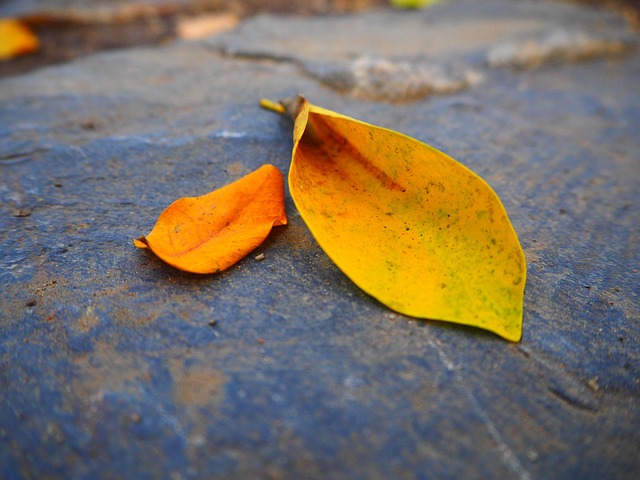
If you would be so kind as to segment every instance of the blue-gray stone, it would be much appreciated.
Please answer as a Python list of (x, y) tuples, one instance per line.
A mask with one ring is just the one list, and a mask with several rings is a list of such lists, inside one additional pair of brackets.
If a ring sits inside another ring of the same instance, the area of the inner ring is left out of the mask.
[[(640, 300), (640, 200), (640, 97), (640, 54), (633, 48), (578, 62), (565, 55), (531, 69), (499, 68), (486, 62), (486, 53), (515, 37), (494, 39), (491, 26), (529, 23), (531, 33), (561, 9), (580, 13), (570, 27), (587, 28), (593, 12), (546, 2), (451, 2), (425, 12), (447, 12), (433, 28), (452, 29), (452, 24), (478, 28), (484, 48), (473, 53), (461, 39), (459, 63), (482, 71), (483, 80), (459, 91), (393, 103), (372, 101), (327, 87), (303, 68), (318, 46), (311, 43), (284, 59), (266, 24), (260, 56), (221, 51), (220, 40), (114, 52), (0, 81), (0, 478), (330, 478), (334, 479), (513, 478), (632, 478), (640, 469)], [(275, 228), (264, 245), (221, 275), (197, 276), (178, 271), (132, 245), (132, 239), (148, 232), (163, 209), (178, 197), (207, 193), (268, 162), (287, 172), (291, 148), (291, 123), (257, 107), (260, 97), (283, 98), (301, 91), (315, 104), (411, 135), (446, 152), (482, 175), (501, 197), (523, 246), (528, 263), (523, 340), (515, 345), (477, 329), (409, 318), (391, 312), (351, 284), (318, 247), (286, 193), (289, 226)], [(341, 49), (320, 59), (327, 64), (345, 61), (346, 47), (361, 56), (381, 53), (367, 50), (367, 40), (390, 32), (351, 15), (340, 19), (362, 30)], [(445, 58), (426, 44), (409, 53), (391, 42), (382, 58)], [(400, 22), (403, 35), (422, 35), (421, 23), (388, 11), (389, 22)], [(601, 17), (606, 33), (620, 20), (607, 14)], [(329, 33), (334, 18), (308, 19), (321, 25)], [(271, 16), (280, 36), (289, 22)], [(539, 17), (525, 15), (527, 8), (538, 9)]]

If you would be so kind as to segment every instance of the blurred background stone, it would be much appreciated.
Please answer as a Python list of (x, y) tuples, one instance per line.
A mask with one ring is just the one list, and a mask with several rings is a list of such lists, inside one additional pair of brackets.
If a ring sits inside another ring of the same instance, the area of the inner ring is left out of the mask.
[[(559, 3), (451, 0), (420, 12), (372, 11), (336, 17), (294, 18), (266, 15), (244, 20), (237, 29), (203, 41), (169, 41), (165, 44), (111, 51), (0, 80), (0, 478), (151, 478), (587, 478), (631, 478), (640, 468), (640, 331), (639, 271), (640, 105), (637, 90), (640, 67), (636, 33), (617, 15)], [(441, 149), (479, 173), (500, 195), (523, 245), (528, 264), (523, 341), (513, 345), (480, 330), (395, 315), (356, 288), (320, 250), (286, 195), (289, 226), (277, 229), (260, 249), (220, 276), (182, 274), (133, 246), (132, 239), (148, 232), (161, 211), (177, 197), (205, 194), (268, 162), (287, 172), (291, 149), (291, 123), (257, 107), (260, 97), (283, 98), (299, 92), (318, 105), (405, 133)], [(359, 58), (376, 58), (393, 66), (451, 65), (481, 74), (481, 79), (455, 91), (369, 98), (326, 81), (319, 72), (348, 72)], [(516, 49), (557, 30), (588, 32), (594, 38), (622, 38), (625, 48), (601, 51), (595, 56), (556, 55), (532, 64), (492, 63), (490, 53), (511, 44)]]

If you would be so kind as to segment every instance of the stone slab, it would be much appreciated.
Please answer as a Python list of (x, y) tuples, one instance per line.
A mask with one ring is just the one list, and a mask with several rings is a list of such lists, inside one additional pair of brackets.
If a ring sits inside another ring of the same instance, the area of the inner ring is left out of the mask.
[[(631, 49), (577, 62), (565, 56), (525, 68), (498, 67), (462, 54), (460, 66), (480, 71), (484, 79), (461, 90), (394, 101), (373, 101), (323, 83), (293, 54), (278, 59), (279, 42), (263, 37), (264, 54), (253, 57), (221, 50), (219, 40), (106, 53), (0, 82), (0, 478), (154, 478), (520, 478), (629, 478), (640, 469), (640, 402), (639, 199), (640, 53)], [(220, 276), (194, 276), (177, 271), (132, 246), (132, 239), (149, 231), (162, 209), (178, 197), (203, 194), (269, 162), (287, 172), (291, 146), (289, 121), (259, 109), (258, 98), (284, 98), (300, 91), (317, 104), (415, 137), (445, 151), (483, 176), (501, 197), (523, 244), (528, 265), (523, 342), (514, 345), (476, 329), (408, 318), (390, 312), (355, 287), (319, 249), (286, 193), (289, 226), (277, 228), (256, 253), (266, 254), (260, 263), (251, 255)], [(471, 12), (452, 0), (450, 13), (439, 24), (525, 21), (514, 13), (500, 18), (496, 2), (481, 3)], [(359, 53), (381, 31), (375, 23), (347, 43)], [(389, 21), (423, 35), (413, 15), (402, 20), (390, 11)], [(554, 18), (558, 5), (536, 2), (535, 6)], [(407, 56), (398, 48), (378, 57), (393, 61)], [(284, 31), (300, 20), (271, 17)], [(328, 66), (344, 61), (339, 52), (323, 59)], [(360, 16), (341, 18), (361, 30)], [(504, 43), (491, 40), (483, 51)]]

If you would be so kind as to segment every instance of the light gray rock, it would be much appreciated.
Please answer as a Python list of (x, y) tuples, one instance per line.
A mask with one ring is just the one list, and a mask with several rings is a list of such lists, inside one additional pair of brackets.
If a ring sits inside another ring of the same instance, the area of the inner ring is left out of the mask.
[(450, 62), (445, 63), (420, 59), (391, 59), (365, 56), (349, 62), (330, 62), (322, 64), (308, 62), (304, 67), (305, 72), (337, 91), (346, 93), (365, 100), (409, 101), (433, 94), (443, 94), (465, 89), (480, 82), (483, 78), (482, 74), (477, 70)]

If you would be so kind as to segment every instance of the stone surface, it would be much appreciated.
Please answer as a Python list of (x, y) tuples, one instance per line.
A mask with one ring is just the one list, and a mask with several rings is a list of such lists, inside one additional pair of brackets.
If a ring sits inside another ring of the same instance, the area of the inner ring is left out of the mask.
[(407, 101), (436, 93), (447, 93), (468, 88), (480, 82), (484, 76), (481, 71), (485, 66), (525, 68), (556, 61), (573, 61), (622, 54), (636, 46), (637, 37), (620, 17), (600, 11), (582, 9), (572, 5), (496, 0), (473, 1), (461, 0), (437, 4), (422, 12), (380, 11), (329, 18), (296, 18), (261, 15), (247, 21), (232, 33), (211, 39), (210, 45), (233, 57), (270, 59), (297, 63), (303, 71), (338, 91), (369, 100)]
[[(640, 366), (639, 236), (640, 54), (632, 47), (576, 62), (570, 54), (537, 63), (533, 69), (498, 68), (487, 62), (488, 52), (559, 28), (606, 36), (619, 29), (631, 47), (638, 37), (624, 30), (616, 17), (552, 3), (451, 1), (420, 14), (381, 13), (322, 19), (263, 17), (248, 21), (238, 32), (202, 42), (114, 52), (0, 82), (0, 478), (109, 478), (127, 475), (136, 478), (631, 478), (640, 468)], [(285, 98), (299, 91), (319, 105), (414, 136), (452, 155), (484, 177), (501, 197), (522, 242), (528, 262), (523, 341), (514, 345), (476, 329), (408, 318), (391, 313), (355, 287), (318, 248), (287, 195), (288, 226), (276, 228), (265, 244), (229, 271), (217, 276), (184, 275), (132, 246), (132, 239), (149, 231), (162, 209), (178, 197), (209, 192), (268, 162), (287, 170), (291, 146), (289, 121), (258, 108), (258, 98)], [(308, 69), (311, 61), (337, 67), (364, 57), (399, 63), (429, 59), (482, 73), (482, 80), (445, 95), (395, 96), (392, 103), (363, 100), (356, 91), (328, 86)], [(403, 38), (423, 38), (425, 31), (456, 32), (463, 26), (479, 37), (404, 43)], [(318, 40), (313, 32), (334, 29), (337, 22), (344, 22), (333, 39)], [(284, 39), (305, 30), (309, 33), (294, 50)]]

